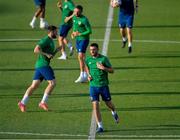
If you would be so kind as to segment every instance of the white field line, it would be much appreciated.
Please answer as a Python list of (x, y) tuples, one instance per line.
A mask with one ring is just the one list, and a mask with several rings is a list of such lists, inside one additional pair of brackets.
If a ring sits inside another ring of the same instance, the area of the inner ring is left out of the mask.
[[(180, 44), (180, 41), (175, 41), (171, 40), (173, 41), (167, 40), (133, 40), (133, 42), (146, 43), (152, 43), (167, 44)], [(37, 39), (33, 38), (35, 39), (25, 38), (20, 38), (18, 39), (0, 39), (0, 42), (21, 42), (26, 41), (24, 42), (28, 41), (26, 42), (31, 41), (38, 41), (41, 39)], [(113, 42), (121, 42), (121, 39), (111, 39), (108, 41)], [(105, 40), (103, 39), (91, 39), (91, 41), (103, 42)]]
[[(34, 136), (46, 136), (61, 137), (65, 136), (68, 137), (87, 137), (87, 135), (80, 134), (74, 135), (76, 134), (60, 134), (44, 133), (36, 133), (20, 132), (0, 132), (0, 135), (19, 135)], [(98, 137), (105, 138), (180, 138), (180, 135), (98, 135)]]
[[(109, 3), (109, 8), (107, 20), (106, 27), (105, 35), (103, 41), (103, 43), (102, 54), (106, 56), (108, 51), (108, 46), (110, 38), (111, 29), (113, 18), (113, 11), (114, 11), (110, 4)], [(89, 134), (88, 140), (95, 140), (96, 132), (96, 122), (94, 113), (92, 112), (91, 124)], [(96, 41), (98, 40), (94, 40), (92, 41)]]
[(114, 10), (110, 4), (109, 5), (109, 10), (107, 20), (106, 29), (104, 38), (103, 43), (102, 54), (106, 56), (108, 51), (109, 39), (110, 41), (111, 28), (113, 20), (113, 16)]
[(96, 122), (95, 117), (93, 112), (92, 111), (91, 124), (89, 132), (88, 140), (95, 140), (96, 130)]

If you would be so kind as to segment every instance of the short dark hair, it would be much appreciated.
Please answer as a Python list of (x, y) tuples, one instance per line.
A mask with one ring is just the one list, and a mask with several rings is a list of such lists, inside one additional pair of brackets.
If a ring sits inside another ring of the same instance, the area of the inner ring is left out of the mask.
[(89, 46), (92, 46), (98, 48), (99, 48), (98, 44), (97, 43), (93, 43)]
[(53, 31), (57, 30), (57, 27), (53, 25), (49, 25), (47, 29), (49, 30), (47, 31)]
[(83, 7), (81, 5), (77, 5), (76, 8), (80, 10), (82, 13), (83, 11)]

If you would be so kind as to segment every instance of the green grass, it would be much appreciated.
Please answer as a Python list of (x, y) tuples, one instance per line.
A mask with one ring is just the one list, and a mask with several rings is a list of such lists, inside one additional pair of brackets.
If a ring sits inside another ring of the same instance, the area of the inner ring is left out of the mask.
[[(159, 135), (171, 137), (172, 136), (180, 135), (180, 103), (179, 105), (180, 97), (180, 43), (134, 42), (134, 46), (133, 53), (129, 55), (126, 48), (122, 49), (120, 39), (119, 30), (117, 27), (117, 21), (118, 9), (115, 9), (114, 16), (113, 27), (111, 31), (111, 37), (108, 50), (108, 55), (112, 64), (115, 69), (115, 74), (109, 75), (110, 83), (110, 87), (113, 100), (121, 120), (117, 126), (114, 122), (111, 115), (102, 101), (101, 105), (102, 115), (105, 131), (102, 135), (96, 135), (96, 138), (105, 138), (110, 139), (122, 137), (130, 138), (130, 134), (139, 136), (150, 135), (155, 136)], [(50, 112), (44, 112), (38, 108), (38, 104), (42, 97), (43, 91), (47, 84), (45, 81), (36, 92), (33, 94), (28, 103), (26, 113), (22, 113), (18, 110), (17, 103), (22, 97), (26, 89), (31, 83), (34, 71), (34, 64), (37, 57), (32, 53), (37, 41), (21, 42), (0, 42), (0, 104), (1, 102), (0, 110), (0, 138), (55, 138), (70, 139), (74, 138), (79, 139), (87, 139), (89, 132), (92, 108), (88, 93), (88, 83), (84, 84), (75, 84), (74, 81), (79, 74), (79, 70), (76, 53), (66, 61), (60, 61), (54, 58), (51, 64), (55, 71), (57, 81), (57, 85), (49, 99)], [(169, 1), (161, 0), (144, 0), (139, 2), (139, 11), (136, 15), (133, 31), (135, 40), (180, 41), (180, 20), (179, 9), (180, 1), (174, 0)], [(32, 1), (26, 0), (22, 2), (15, 0), (14, 2), (6, 1), (1, 2), (0, 7), (0, 14), (1, 18), (0, 27), (0, 39), (20, 39), (24, 38), (31, 39), (31, 38), (38, 39), (46, 35), (45, 31), (39, 29), (35, 30), (30, 29), (28, 25), (33, 15), (35, 9)], [(97, 39), (103, 39), (105, 31), (106, 20), (108, 11), (108, 1), (100, 0), (75, 0), (75, 2), (84, 6), (84, 13), (89, 19), (93, 28), (93, 33), (90, 38)], [(61, 17), (56, 8), (56, 1), (47, 0), (47, 19), (49, 23), (59, 25)], [(45, 134), (58, 134), (52, 136), (48, 135), (4, 134), (2, 132), (38, 133)], [(103, 42), (99, 41), (99, 45), (102, 46)], [(119, 41), (113, 41), (114, 39)]]

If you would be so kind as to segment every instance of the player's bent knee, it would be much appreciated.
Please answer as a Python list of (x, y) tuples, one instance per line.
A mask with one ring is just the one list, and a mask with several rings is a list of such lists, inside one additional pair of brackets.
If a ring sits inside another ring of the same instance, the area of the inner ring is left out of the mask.
[(49, 81), (49, 85), (53, 88), (56, 86), (56, 82), (54, 81)]

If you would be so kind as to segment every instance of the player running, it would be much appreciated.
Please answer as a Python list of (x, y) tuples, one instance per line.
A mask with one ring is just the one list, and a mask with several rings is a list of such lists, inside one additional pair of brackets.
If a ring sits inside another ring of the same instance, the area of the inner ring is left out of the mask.
[(135, 9), (137, 13), (138, 4), (138, 0), (119, 0), (119, 2), (115, 3), (112, 2), (114, 0), (111, 0), (111, 2), (112, 7), (117, 7), (121, 8), (119, 10), (119, 20), (118, 22), (120, 30), (120, 33), (122, 37), (122, 41), (123, 43), (122, 47), (123, 49), (126, 45), (126, 44), (128, 40), (128, 53), (131, 53), (132, 51), (132, 36), (133, 38), (132, 32), (134, 16), (135, 11)]
[(90, 35), (92, 32), (92, 30), (89, 22), (87, 18), (82, 14), (83, 10), (83, 7), (81, 5), (77, 5), (74, 10), (74, 14), (67, 19), (68, 20), (72, 18), (73, 18), (73, 31), (71, 35), (72, 38), (76, 38), (76, 48), (78, 53), (78, 57), (80, 68), (80, 75), (76, 81), (75, 82), (75, 83), (79, 83), (86, 82), (87, 80), (87, 74), (85, 70), (85, 55), (87, 47), (88, 47)]
[(34, 77), (32, 83), (26, 91), (22, 99), (18, 104), (19, 108), (22, 111), (20, 112), (25, 112), (26, 110), (26, 105), (30, 96), (31, 96), (35, 89), (37, 89), (40, 84), (43, 80), (43, 79), (47, 80), (48, 84), (44, 92), (44, 95), (40, 103), (39, 102), (39, 107), (43, 109), (44, 110), (48, 111), (48, 107), (47, 102), (49, 96), (53, 90), (56, 84), (55, 78), (53, 70), (50, 66), (50, 61), (57, 52), (60, 51), (60, 48), (55, 48), (55, 46), (53, 40), (54, 39), (57, 37), (57, 27), (53, 26), (49, 26), (48, 29), (48, 35), (39, 41), (34, 50), (34, 53), (39, 55), (35, 65), (35, 72)]
[(99, 95), (101, 95), (102, 99), (110, 110), (111, 110), (113, 117), (114, 118), (116, 123), (120, 122), (119, 121), (119, 118), (115, 110), (115, 106), (113, 104), (111, 100), (111, 97), (108, 85), (109, 84), (108, 77), (108, 73), (113, 73), (114, 71), (107, 57), (102, 55), (98, 53), (98, 44), (94, 43), (93, 42), (90, 46), (90, 52), (91, 56), (87, 58), (86, 59), (86, 67), (88, 75), (88, 79), (90, 82), (90, 96), (92, 103), (93, 108), (93, 112), (95, 116), (98, 127), (96, 131), (97, 133), (105, 131), (103, 130), (103, 126), (101, 116), (99, 105)]
[(74, 49), (71, 42), (66, 39), (68, 38), (66, 38), (70, 29), (71, 29), (73, 24), (72, 19), (71, 19), (67, 22), (66, 23), (66, 18), (72, 15), (73, 13), (73, 11), (75, 7), (74, 2), (73, 4), (72, 0), (64, 0), (63, 4), (60, 0), (57, 4), (58, 8), (62, 11), (62, 19), (61, 24), (59, 28), (59, 35), (58, 40), (59, 44), (62, 48), (61, 51), (62, 55), (59, 57), (58, 58), (58, 59), (65, 60), (67, 59), (67, 56), (65, 50), (65, 45), (69, 48), (70, 52), (70, 56), (71, 56), (73, 55), (73, 51)]

